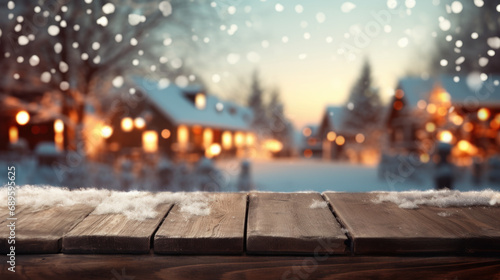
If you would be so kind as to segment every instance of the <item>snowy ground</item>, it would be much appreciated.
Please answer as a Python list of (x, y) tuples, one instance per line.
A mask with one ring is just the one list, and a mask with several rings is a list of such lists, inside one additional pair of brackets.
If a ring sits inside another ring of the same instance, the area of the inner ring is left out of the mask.
[[(320, 192), (327, 191), (338, 191), (353, 192), (425, 190), (434, 189), (432, 167), (423, 168), (419, 167), (414, 170), (403, 169), (389, 177), (383, 176), (379, 177), (377, 166), (370, 166), (353, 164), (346, 162), (328, 162), (316, 159), (252, 159), (250, 166), (251, 179), (256, 190), (263, 191), (290, 192), (311, 190)], [(66, 180), (59, 180), (51, 168), (38, 166), (33, 158), (28, 157), (16, 162), (16, 185), (35, 184), (58, 186), (67, 186), (71, 188), (84, 187), (93, 187), (120, 190), (140, 190), (161, 191), (204, 190), (193, 187), (199, 176), (193, 169), (185, 175), (188, 180), (183, 181), (184, 188), (172, 188), (158, 187), (158, 171), (153, 168), (146, 168), (146, 173), (139, 177), (128, 174), (130, 170), (126, 172), (128, 176), (134, 177), (132, 186), (127, 188), (123, 187), (125, 175), (119, 173), (110, 166), (100, 163), (88, 163), (84, 173), (85, 180), (77, 176), (70, 181), (76, 181), (78, 186), (73, 186)], [(236, 159), (232, 160), (216, 160), (216, 167), (222, 171), (215, 176), (208, 176), (215, 178), (220, 187), (217, 191), (237, 191), (241, 167), (241, 160)], [(462, 170), (456, 169), (455, 189), (462, 191), (489, 189), (500, 190), (500, 185), (485, 184), (475, 186), (472, 182), (469, 170)], [(5, 175), (0, 178), (0, 185), (7, 184), (7, 161), (3, 158), (0, 162), (0, 169), (5, 170)], [(176, 180), (175, 185), (179, 184)]]
[[(345, 162), (329, 162), (313, 159), (299, 159), (267, 160), (252, 160), (251, 170), (253, 182), (257, 190), (265, 191), (288, 192), (312, 190), (320, 192), (327, 191), (339, 191), (354, 192), (375, 191), (379, 190), (386, 191), (427, 190), (434, 188), (431, 170), (425, 170), (415, 171), (411, 179), (401, 176), (406, 174), (397, 174), (389, 180), (378, 177), (377, 166), (368, 166), (352, 164)], [(455, 189), (463, 191), (471, 190), (490, 189), (500, 190), (500, 185), (489, 185), (473, 186), (469, 175), (466, 171), (456, 183)], [(222, 161), (217, 163), (218, 167), (224, 170), (232, 182), (236, 181), (238, 175), (233, 172), (237, 163), (233, 161)]]

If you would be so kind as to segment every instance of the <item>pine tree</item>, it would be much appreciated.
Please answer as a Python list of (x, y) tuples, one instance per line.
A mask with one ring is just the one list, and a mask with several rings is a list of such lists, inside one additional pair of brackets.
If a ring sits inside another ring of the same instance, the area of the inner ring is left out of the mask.
[(263, 100), (264, 94), (264, 89), (262, 88), (258, 73), (258, 71), (255, 71), (252, 77), (250, 93), (248, 100), (248, 104), (249, 108), (253, 111), (254, 116), (252, 124), (252, 127), (257, 130), (259, 136), (261, 136), (268, 133), (269, 129), (269, 121), (267, 117), (265, 105)]
[(282, 143), (284, 148), (285, 155), (290, 148), (291, 148), (293, 139), (292, 133), (293, 129), (292, 125), (286, 117), (284, 113), (284, 106), (280, 98), (279, 91), (275, 89), (271, 94), (271, 97), (267, 109), (269, 116), (271, 133), (274, 139), (276, 139)]
[(343, 129), (357, 133), (365, 133), (372, 130), (373, 127), (379, 122), (381, 114), (380, 115), (381, 103), (380, 98), (377, 90), (372, 87), (371, 67), (368, 61), (365, 61), (359, 78), (352, 88), (346, 108), (343, 121)]

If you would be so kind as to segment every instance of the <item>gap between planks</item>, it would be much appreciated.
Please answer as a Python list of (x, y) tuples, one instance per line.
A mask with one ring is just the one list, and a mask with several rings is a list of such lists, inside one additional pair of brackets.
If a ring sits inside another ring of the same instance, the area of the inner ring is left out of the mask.
[(325, 195), (324, 193), (325, 192), (321, 193), (321, 196), (326, 203), (327, 201), (327, 204), (330, 210), (339, 224), (340, 224), (341, 228), (346, 236), (347, 238), (347, 240), (345, 242), (346, 247), (349, 248), (350, 253), (353, 257), (354, 253), (353, 246), (352, 247), (353, 241), (352, 236), (351, 236), (349, 231), (348, 231), (346, 226), (343, 221), (337, 214), (333, 208), (333, 207), (330, 202)]

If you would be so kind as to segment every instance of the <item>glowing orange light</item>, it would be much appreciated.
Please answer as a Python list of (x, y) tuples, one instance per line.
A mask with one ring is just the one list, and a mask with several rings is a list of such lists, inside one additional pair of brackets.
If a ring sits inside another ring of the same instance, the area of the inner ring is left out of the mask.
[(134, 121), (129, 117), (125, 117), (127, 118), (123, 118), (121, 122), (121, 126), (122, 130), (126, 132), (130, 132), (133, 128), (134, 124)]
[(451, 121), (457, 126), (460, 126), (463, 122), (463, 117), (462, 117), (459, 115), (454, 115), (451, 117)]
[(394, 102), (393, 107), (394, 109), (399, 111), (400, 110), (403, 108), (403, 103), (399, 100), (398, 100)]
[(212, 129), (208, 128), (205, 128), (203, 132), (203, 143), (204, 147), (208, 147), (212, 144), (213, 140), (213, 133)]
[(62, 120), (58, 119), (54, 122), (54, 132), (58, 133), (62, 133), (64, 130), (64, 124)]
[(478, 110), (477, 115), (478, 119), (482, 121), (487, 121), (490, 116), (490, 111), (486, 108), (482, 108)]
[(463, 127), (464, 131), (467, 132), (471, 132), (473, 130), (474, 126), (472, 123), (468, 122), (464, 124)]
[(64, 129), (64, 124), (62, 120), (59, 119), (55, 121), (53, 125), (55, 134), (54, 137), (55, 147), (56, 145), (57, 150), (61, 151), (64, 150), (64, 137), (63, 133)]
[(478, 150), (474, 145), (469, 142), (465, 140), (460, 140), (457, 145), (458, 150), (462, 152), (466, 153), (470, 155), (474, 155), (477, 154)]
[(442, 116), (446, 116), (447, 112), (448, 114), (448, 109), (445, 107), (439, 107), (438, 112), (439, 115)]
[(244, 136), (242, 132), (236, 132), (234, 136), (234, 142), (236, 147), (239, 148), (243, 147), (244, 143)]
[(433, 114), (436, 113), (437, 109), (436, 105), (434, 104), (428, 104), (427, 107), (427, 111), (429, 114)]
[(178, 128), (177, 133), (178, 143), (182, 145), (186, 145), (188, 143), (189, 139), (189, 132), (187, 126), (183, 125), (180, 125)]
[(113, 128), (110, 126), (106, 125), (101, 128), (101, 136), (106, 139), (110, 137), (113, 133)]
[(144, 131), (142, 135), (142, 142), (144, 151), (147, 152), (153, 153), (157, 151), (158, 147), (158, 135), (156, 131), (151, 130), (149, 131)]
[(439, 133), (438, 138), (441, 142), (450, 143), (452, 142), (453, 138), (453, 134), (449, 131), (446, 130)]
[(232, 133), (229, 131), (224, 131), (222, 134), (222, 148), (226, 150), (228, 150), (232, 148)]
[(345, 144), (345, 138), (342, 136), (337, 136), (336, 140), (335, 141), (337, 145), (341, 146)]
[(18, 128), (15, 126), (11, 126), (9, 129), (9, 143), (15, 143), (19, 140), (18, 135)]
[(460, 151), (466, 152), (470, 149), (471, 145), (468, 141), (464, 140), (460, 140), (457, 145), (457, 146)]
[(19, 125), (24, 125), (28, 123), (30, 119), (30, 116), (28, 112), (23, 110), (23, 111), (18, 112), (16, 116), (16, 120)]
[(311, 136), (312, 132), (310, 128), (308, 127), (307, 127), (303, 129), (302, 132), (305, 137), (307, 137)]
[(219, 155), (220, 154), (222, 150), (220, 145), (216, 143), (214, 143), (208, 147), (205, 151), (205, 156), (208, 158), (212, 158)]
[(437, 95), (438, 100), (442, 102), (449, 102), (450, 100), (450, 96), (448, 92), (444, 91), (440, 92)]
[(192, 128), (193, 135), (194, 134), (201, 134), (203, 130), (201, 126), (197, 125), (194, 125)]
[(246, 144), (247, 146), (251, 146), (255, 144), (255, 135), (252, 133), (247, 133), (246, 138)]
[(355, 139), (358, 144), (359, 143), (363, 143), (365, 140), (365, 136), (363, 134), (359, 133), (355, 136)]
[(420, 160), (422, 163), (426, 163), (429, 162), (430, 158), (431, 157), (427, 154), (425, 153), (420, 155)]
[(435, 131), (436, 127), (434, 123), (430, 122), (428, 122), (427, 124), (426, 122), (425, 128), (427, 132), (431, 133)]
[(267, 150), (271, 152), (276, 153), (280, 152), (283, 148), (283, 144), (279, 141), (274, 139), (269, 139), (264, 142), (264, 146)]
[(56, 133), (54, 137), (54, 141), (56, 149), (59, 151), (63, 151), (64, 149), (64, 137), (62, 133)]
[(141, 129), (145, 127), (146, 124), (144, 119), (140, 117), (137, 117), (136, 119), (135, 117), (134, 124), (137, 129)]
[(197, 93), (195, 97), (195, 105), (197, 109), (201, 110), (205, 108), (206, 106), (206, 98), (205, 94), (201, 93)]
[(163, 129), (161, 133), (162, 138), (166, 139), (170, 138), (171, 134), (170, 130), (168, 129)]
[(335, 132), (331, 131), (327, 133), (327, 140), (331, 142), (333, 142), (336, 138), (337, 136)]

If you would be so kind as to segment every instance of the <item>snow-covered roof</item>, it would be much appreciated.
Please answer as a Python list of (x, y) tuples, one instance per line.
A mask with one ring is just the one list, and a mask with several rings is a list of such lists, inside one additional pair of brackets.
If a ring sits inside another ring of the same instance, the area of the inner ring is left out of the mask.
[(477, 87), (467, 81), (468, 77), (462, 76), (457, 80), (452, 76), (442, 76), (438, 79), (437, 84), (443, 87), (450, 95), (452, 104), (457, 105), (471, 105), (480, 106), (482, 105), (489, 106), (493, 105), (500, 106), (500, 86), (495, 85), (495, 81), (500, 81), (500, 76), (490, 75), (486, 81), (478, 83)]
[(419, 77), (406, 77), (399, 80), (398, 85), (398, 89), (403, 90), (404, 94), (403, 99), (406, 103), (407, 108), (416, 108), (419, 100), (423, 100), (428, 101), (430, 93), (434, 87), (436, 81), (433, 79), (423, 79)]
[(250, 125), (253, 115), (250, 109), (243, 107), (231, 102), (223, 101), (212, 95), (206, 95), (206, 107), (203, 109), (196, 108), (193, 102), (188, 99), (187, 95), (204, 91), (200, 86), (191, 86), (183, 88), (173, 85), (162, 87), (158, 82), (139, 78), (134, 78), (135, 83), (151, 102), (155, 106), (169, 119), (178, 125), (198, 125), (231, 130), (250, 130)]
[(399, 80), (397, 89), (401, 89), (405, 92), (403, 98), (406, 102), (406, 106), (411, 109), (416, 108), (418, 101), (423, 100), (428, 101), (431, 92), (436, 86), (440, 86), (450, 94), (451, 102), (455, 105), (473, 104), (478, 106), (483, 104), (488, 106), (495, 105), (500, 105), (500, 87), (495, 85), (495, 81), (500, 81), (500, 76), (490, 75), (487, 80), (483, 82), (479, 82), (476, 87), (468, 83), (468, 76), (463, 75), (459, 76), (443, 75), (437, 78), (431, 78), (425, 79), (418, 77), (406, 77)]

